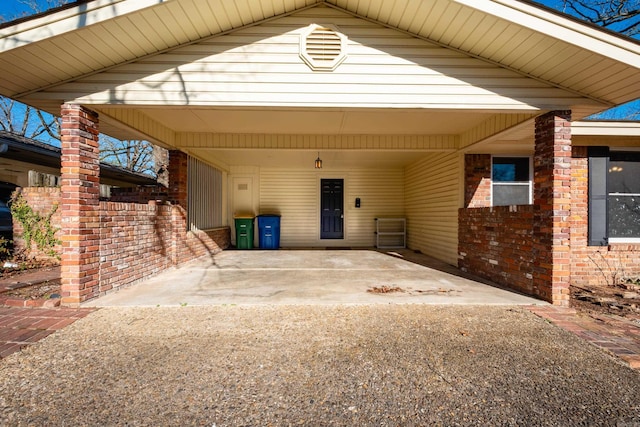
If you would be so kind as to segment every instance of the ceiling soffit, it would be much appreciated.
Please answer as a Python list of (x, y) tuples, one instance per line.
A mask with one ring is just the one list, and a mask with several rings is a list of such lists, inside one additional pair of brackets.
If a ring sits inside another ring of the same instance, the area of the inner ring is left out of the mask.
[[(10, 96), (33, 91), (185, 44), (247, 26), (322, 3), (489, 61), (568, 90), (612, 104), (616, 104), (637, 98), (640, 94), (640, 51), (637, 44), (578, 23), (526, 3), (513, 0), (398, 0), (394, 2), (345, 0), (265, 0), (230, 2), (223, 0), (176, 0), (161, 2), (146, 0), (107, 1), (98, 0), (0, 30), (0, 65), (13, 83), (0, 83), (2, 93)], [(37, 55), (50, 49), (68, 52), (69, 59), (64, 66), (57, 66), (51, 55)], [(118, 43), (104, 44), (105, 36), (117, 35)], [(22, 70), (10, 66), (12, 58), (21, 64)]]

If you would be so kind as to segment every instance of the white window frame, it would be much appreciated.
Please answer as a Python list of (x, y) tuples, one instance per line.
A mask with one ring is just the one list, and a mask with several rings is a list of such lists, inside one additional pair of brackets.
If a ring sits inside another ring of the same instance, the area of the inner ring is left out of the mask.
[[(529, 193), (528, 191), (529, 199), (528, 203), (529, 205), (533, 204), (533, 156), (527, 155), (516, 155), (503, 154), (499, 155), (491, 155), (491, 206), (495, 208), (494, 199), (494, 185), (520, 185), (529, 187)], [(524, 158), (528, 159), (529, 167), (529, 178), (527, 182), (495, 182), (493, 175), (493, 167), (495, 158)], [(499, 205), (502, 206), (509, 206), (507, 205)]]
[[(640, 244), (640, 237), (607, 237), (607, 242), (610, 244)], [(609, 161), (610, 161), (612, 153), (617, 152), (640, 152), (640, 148), (636, 147), (609, 147)], [(613, 195), (633, 196), (636, 194), (624, 193), (609, 193), (608, 182), (607, 183), (607, 198)], [(609, 234), (609, 219), (608, 215), (606, 219), (607, 223), (607, 234)]]

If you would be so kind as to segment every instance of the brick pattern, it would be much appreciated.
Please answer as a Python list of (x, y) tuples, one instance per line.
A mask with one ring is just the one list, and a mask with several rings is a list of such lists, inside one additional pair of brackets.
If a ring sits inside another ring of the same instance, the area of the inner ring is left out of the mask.
[(188, 155), (178, 150), (169, 150), (169, 179), (168, 196), (171, 203), (187, 208), (187, 204), (188, 170)]
[(0, 359), (20, 350), (25, 347), (30, 345), (90, 314), (95, 309), (40, 309), (26, 308), (0, 307)]
[(111, 189), (111, 196), (108, 201), (112, 202), (141, 203), (147, 203), (151, 201), (162, 203), (167, 202), (168, 198), (168, 192), (167, 188), (161, 185), (154, 185), (152, 186), (124, 187), (120, 188), (115, 187)]
[(461, 268), (490, 279), (505, 286), (537, 296), (556, 305), (568, 305), (572, 263), (570, 246), (572, 162), (571, 141), (571, 113), (567, 111), (555, 111), (536, 118), (534, 166), (534, 206), (501, 207), (487, 208), (490, 202), (490, 175), (491, 159), (489, 155), (466, 155), (465, 160), (465, 209), (459, 210), (459, 264)]
[(79, 105), (66, 104), (62, 105), (61, 147), (61, 175), (62, 253), (61, 257), (62, 273), (62, 304), (74, 305), (98, 295), (99, 249), (99, 220), (98, 216), (99, 198), (99, 177), (98, 114)]
[(640, 370), (640, 327), (629, 320), (624, 318), (602, 315), (591, 315), (579, 314), (574, 310), (561, 307), (543, 306), (532, 306), (528, 309), (535, 314), (551, 322), (561, 328), (610, 353), (628, 363), (631, 368)]
[(624, 277), (640, 277), (640, 245), (622, 244), (611, 244), (607, 246), (588, 246), (588, 156), (587, 147), (573, 147), (572, 154), (571, 185), (571, 213), (570, 222), (571, 244), (571, 283), (578, 286), (593, 285), (609, 285), (617, 278)]
[(467, 154), (465, 157), (465, 207), (470, 208), (487, 207), (491, 207), (491, 155), (485, 154)]
[[(60, 202), (61, 193), (59, 188), (45, 187), (29, 187), (19, 189), (22, 196), (31, 208), (36, 212), (42, 216), (48, 215), (56, 205), (57, 207), (51, 219), (51, 223), (54, 228), (60, 229), (62, 208), (59, 206)], [(50, 256), (39, 250), (34, 242), (26, 255), (33, 258), (47, 262), (58, 263), (58, 258)], [(15, 233), (13, 237), (15, 248), (19, 250), (25, 250), (26, 246), (25, 241), (21, 238), (23, 231), (22, 224), (18, 221), (14, 220), (13, 229)], [(59, 255), (63, 249), (60, 244), (53, 248)], [(61, 239), (61, 230), (57, 230), (56, 237)]]
[(534, 166), (534, 204), (532, 256), (536, 261), (533, 275), (534, 279), (534, 294), (556, 305), (569, 305), (569, 287), (571, 274), (569, 216), (571, 212), (571, 111), (554, 111), (536, 118)]
[(479, 275), (511, 289), (530, 294), (535, 294), (533, 282), (533, 274), (535, 263), (532, 257), (533, 213), (534, 209), (532, 205), (523, 206), (504, 206), (489, 208), (459, 209), (459, 267), (464, 271)]

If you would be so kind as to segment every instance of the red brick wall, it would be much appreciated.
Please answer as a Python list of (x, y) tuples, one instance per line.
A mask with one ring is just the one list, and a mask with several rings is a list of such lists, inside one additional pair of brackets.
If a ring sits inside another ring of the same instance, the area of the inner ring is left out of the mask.
[(468, 208), (459, 210), (459, 267), (506, 286), (541, 298), (558, 305), (568, 305), (571, 270), (570, 224), (571, 204), (571, 150), (570, 111), (548, 113), (536, 118), (534, 165), (534, 205), (528, 206), (486, 208), (491, 199), (483, 193), (490, 193), (490, 178), (491, 159), (489, 155), (465, 155), (465, 204)]
[(230, 231), (227, 227), (209, 233), (201, 232), (187, 232), (184, 212), (181, 207), (169, 205), (145, 204), (102, 202), (100, 206), (101, 215), (100, 278), (100, 294), (151, 276), (176, 265), (207, 255), (213, 255), (228, 247)]
[(467, 209), (463, 208), (459, 210), (459, 266), (462, 270), (479, 275), (504, 286), (528, 294), (537, 294), (533, 280), (535, 264), (532, 255), (533, 217), (534, 208), (532, 204), (523, 206), (505, 206)]
[[(184, 210), (180, 206), (162, 205), (151, 202), (147, 204), (112, 202), (101, 202), (99, 206), (99, 230), (100, 240), (98, 252), (99, 256), (99, 286), (95, 291), (98, 296), (119, 287), (128, 285), (172, 267), (206, 255), (210, 256), (230, 247), (230, 229), (226, 227), (208, 231), (187, 232)], [(52, 206), (60, 202), (60, 188), (25, 188), (21, 191), (29, 204), (35, 210), (44, 214), (49, 213)], [(59, 209), (52, 217), (52, 227), (61, 228), (61, 213)], [(44, 258), (43, 254), (33, 250), (32, 255)], [(20, 227), (13, 226), (17, 237), (21, 232)], [(22, 240), (17, 239), (19, 246)], [(62, 247), (57, 247), (59, 253)]]
[[(531, 206), (468, 208), (459, 209), (459, 268), (481, 276), (512, 289), (549, 299), (548, 288), (540, 290), (534, 278), (539, 276), (544, 280), (550, 280), (549, 267), (540, 266), (553, 261), (538, 254), (540, 249), (534, 250), (534, 232), (536, 228), (536, 207)], [(562, 238), (563, 250), (560, 254), (567, 257), (554, 261), (562, 270), (571, 272), (566, 282), (577, 286), (610, 284), (618, 277), (640, 277), (640, 245), (620, 244), (611, 244), (607, 246), (588, 246), (588, 160), (586, 147), (573, 147), (571, 152), (569, 180), (562, 186), (566, 190), (555, 193), (563, 195), (569, 187), (569, 194), (559, 198), (560, 211), (566, 218), (567, 226), (559, 229), (568, 233), (568, 239)], [(485, 166), (490, 164), (490, 157), (466, 157), (476, 165), (466, 167), (466, 188), (477, 188), (477, 174), (482, 168), (482, 162), (486, 162)], [(555, 241), (551, 233), (545, 242), (538, 239), (537, 245), (550, 248)], [(551, 220), (546, 218), (546, 228), (551, 231), (554, 227)], [(556, 303), (564, 303), (567, 298), (556, 298)], [(544, 191), (553, 191), (550, 183)], [(562, 207), (569, 204), (571, 209)], [(567, 287), (560, 287), (561, 292)]]
[[(51, 224), (54, 229), (58, 229), (56, 233), (56, 238), (60, 239), (61, 234), (60, 229), (61, 222), (60, 193), (60, 188), (44, 187), (31, 187), (27, 188), (20, 188), (19, 190), (27, 203), (34, 211), (44, 217), (50, 214), (55, 205), (57, 207), (51, 219)], [(36, 243), (32, 243), (30, 251), (24, 254), (28, 257), (32, 257), (37, 259), (54, 263), (59, 263), (58, 257), (52, 257), (38, 250)], [(26, 245), (23, 239), (21, 238), (23, 230), (22, 226), (19, 221), (14, 219), (13, 224), (14, 235), (13, 238), (16, 250), (24, 250)], [(54, 249), (59, 255), (61, 252), (61, 244), (58, 244)]]
[(470, 208), (483, 207), (487, 207), (491, 206), (491, 155), (485, 154), (467, 154), (465, 157), (465, 207)]
[(580, 286), (588, 285), (611, 284), (616, 278), (625, 277), (640, 277), (640, 245), (620, 244), (611, 244), (607, 246), (588, 246), (588, 160), (587, 147), (573, 147), (572, 156), (571, 179), (571, 215), (570, 219), (571, 241), (571, 283)]
[(148, 186), (127, 187), (117, 188), (115, 187), (111, 189), (111, 196), (108, 201), (112, 202), (139, 203), (148, 203), (149, 201), (166, 202), (168, 199), (168, 191), (166, 187), (159, 185), (152, 185)]

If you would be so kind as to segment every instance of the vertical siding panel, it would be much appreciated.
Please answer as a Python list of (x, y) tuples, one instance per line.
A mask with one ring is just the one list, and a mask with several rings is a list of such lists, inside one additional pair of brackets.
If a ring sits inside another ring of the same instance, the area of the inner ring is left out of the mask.
[(405, 200), (407, 219), (407, 237), (409, 247), (454, 265), (457, 265), (458, 226), (457, 219), (458, 215), (460, 184), (460, 168), (459, 155), (454, 153), (435, 153), (407, 167), (405, 171)]

